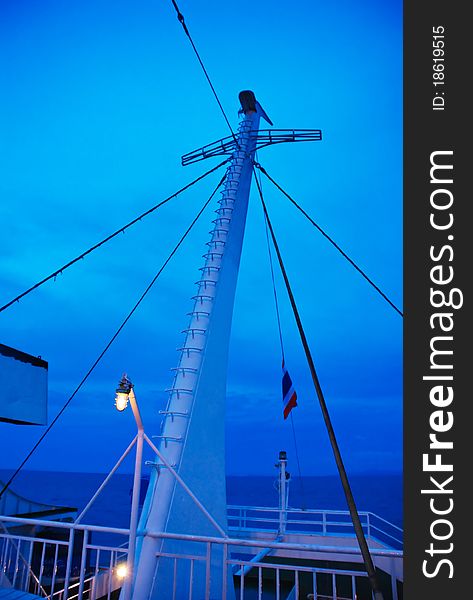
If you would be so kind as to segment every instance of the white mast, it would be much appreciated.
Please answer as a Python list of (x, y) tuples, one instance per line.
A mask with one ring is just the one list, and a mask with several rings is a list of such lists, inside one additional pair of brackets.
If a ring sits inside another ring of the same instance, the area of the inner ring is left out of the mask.
[[(237, 135), (237, 145), (228, 172), (207, 249), (190, 317), (174, 378), (160, 436), (159, 449), (220, 526), (226, 531), (225, 424), (227, 358), (235, 292), (247, 211), (257, 133), (261, 114), (265, 116), (251, 92), (242, 95), (244, 116)], [(139, 527), (141, 531), (219, 535), (215, 528), (197, 507), (190, 496), (179, 486), (169, 469), (159, 465), (159, 460), (151, 479)], [(157, 562), (156, 551), (205, 553), (205, 547), (189, 546), (189, 542), (171, 540), (164, 541), (145, 535), (139, 546), (133, 600), (145, 600), (149, 598), (172, 598), (172, 561), (162, 558)], [(221, 590), (223, 573), (220, 555), (212, 558), (212, 582), (211, 598), (217, 598), (212, 589)], [(179, 585), (188, 590), (188, 574), (179, 577)], [(199, 580), (199, 574), (194, 572), (194, 583)]]

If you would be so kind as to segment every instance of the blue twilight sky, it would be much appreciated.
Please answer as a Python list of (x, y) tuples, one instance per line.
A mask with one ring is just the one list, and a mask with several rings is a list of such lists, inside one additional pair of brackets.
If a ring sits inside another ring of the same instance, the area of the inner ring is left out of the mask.
[[(0, 0), (0, 187), (2, 234), (0, 238), (0, 300), (1, 304), (215, 164), (215, 159), (183, 168), (179, 156), (230, 133), (168, 0), (80, 0)], [(401, 1), (345, 0), (334, 2), (260, 0), (253, 3), (181, 0), (179, 4), (235, 130), (238, 125), (238, 91), (252, 88), (277, 128), (322, 128), (323, 142), (266, 147), (258, 159), (271, 173), (400, 306), (402, 301), (402, 14)], [(263, 182), (266, 197), (349, 472), (400, 470), (402, 431), (402, 320), (268, 182)], [(0, 315), (0, 341), (49, 360), (49, 417), (57, 413), (210, 193), (220, 175), (214, 175)], [(209, 208), (137, 313), (29, 463), (28, 469), (103, 471), (111, 467), (133, 433), (132, 415), (113, 411), (114, 388), (123, 370), (133, 377), (149, 434), (156, 433), (180, 342), (214, 213)], [(285, 448), (295, 471), (292, 431), (282, 419), (280, 353), (261, 209), (254, 189), (251, 196), (234, 316), (228, 380), (227, 459), (230, 474), (272, 473), (278, 450)], [(303, 474), (334, 473), (334, 464), (288, 302), (278, 273), (278, 285), (288, 366), (299, 395), (299, 407), (293, 412)], [(0, 468), (15, 468), (43, 429), (0, 424)]]

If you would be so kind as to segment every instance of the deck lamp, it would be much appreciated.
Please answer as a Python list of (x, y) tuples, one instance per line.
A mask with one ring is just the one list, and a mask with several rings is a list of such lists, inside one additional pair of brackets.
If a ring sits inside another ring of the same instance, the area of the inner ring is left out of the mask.
[(134, 391), (134, 386), (125, 372), (120, 380), (116, 390), (115, 405), (118, 411), (123, 412), (130, 403), (137, 428), (137, 433), (135, 438), (117, 464), (116, 469), (134, 445), (136, 447), (135, 466), (133, 480), (133, 485), (127, 558), (126, 562), (117, 565), (116, 576), (123, 580), (123, 595), (122, 600), (131, 600), (134, 577), (134, 569), (139, 509), (139, 501), (141, 482), (141, 474), (143, 451), (143, 444), (146, 437), (137, 400)]
[(128, 568), (126, 563), (122, 563), (117, 566), (116, 574), (120, 579), (124, 579), (128, 574)]
[(123, 375), (116, 390), (115, 405), (118, 411), (122, 412), (127, 408), (129, 399), (129, 395), (133, 387), (132, 382), (128, 378), (126, 374)]

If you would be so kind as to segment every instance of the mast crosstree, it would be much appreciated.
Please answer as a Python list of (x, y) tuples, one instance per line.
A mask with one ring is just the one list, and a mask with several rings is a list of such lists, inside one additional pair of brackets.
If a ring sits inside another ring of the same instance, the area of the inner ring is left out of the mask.
[[(322, 133), (320, 129), (268, 129), (251, 132), (256, 140), (256, 150), (272, 145), (283, 143), (292, 142), (322, 141)], [(189, 165), (202, 160), (216, 156), (231, 155), (237, 147), (235, 140), (231, 135), (182, 156), (181, 161), (183, 166)]]

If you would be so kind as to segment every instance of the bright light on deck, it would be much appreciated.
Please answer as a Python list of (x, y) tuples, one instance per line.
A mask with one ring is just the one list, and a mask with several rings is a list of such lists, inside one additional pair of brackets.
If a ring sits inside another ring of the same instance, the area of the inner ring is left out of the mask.
[(122, 579), (126, 577), (128, 573), (128, 568), (126, 564), (124, 563), (119, 565), (118, 564), (116, 571), (117, 576)]

